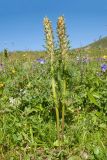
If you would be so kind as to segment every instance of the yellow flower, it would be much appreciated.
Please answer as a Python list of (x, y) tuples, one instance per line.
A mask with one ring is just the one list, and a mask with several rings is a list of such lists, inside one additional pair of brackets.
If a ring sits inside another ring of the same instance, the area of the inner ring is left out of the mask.
[(0, 83), (0, 88), (3, 88), (4, 86), (4, 84), (2, 83)]
[(31, 88), (32, 86), (33, 85), (29, 82), (27, 85), (28, 88)]
[(103, 58), (106, 59), (107, 57), (107, 55), (104, 55)]
[(13, 69), (12, 72), (14, 75), (16, 71)]

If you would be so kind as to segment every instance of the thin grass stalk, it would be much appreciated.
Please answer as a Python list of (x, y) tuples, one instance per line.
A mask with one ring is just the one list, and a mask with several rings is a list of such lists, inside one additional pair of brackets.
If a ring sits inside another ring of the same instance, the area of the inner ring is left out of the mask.
[(57, 95), (56, 88), (55, 75), (54, 71), (55, 73), (54, 68), (54, 47), (53, 34), (52, 27), (51, 23), (47, 17), (45, 17), (44, 20), (44, 28), (46, 40), (46, 45), (47, 51), (51, 56), (51, 67), (52, 83), (52, 88), (53, 98), (55, 106), (56, 114), (56, 123), (57, 135), (58, 141), (60, 141), (59, 126), (59, 107)]

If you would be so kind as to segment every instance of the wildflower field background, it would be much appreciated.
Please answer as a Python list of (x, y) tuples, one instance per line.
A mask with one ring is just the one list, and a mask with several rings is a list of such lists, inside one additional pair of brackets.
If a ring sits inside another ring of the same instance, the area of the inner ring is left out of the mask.
[[(74, 50), (66, 50), (67, 44), (64, 40), (60, 44), (60, 49), (53, 49), (51, 36), (46, 35), (47, 51), (41, 52), (34, 52), (30, 51), (10, 53), (11, 52), (6, 53), (6, 50), (0, 54), (0, 160), (107, 160), (107, 49), (97, 46), (94, 48), (82, 48)], [(68, 55), (65, 62), (62, 56), (60, 60), (60, 56), (64, 49), (64, 56)], [(60, 26), (63, 19), (58, 20), (59, 29), (58, 33), (60, 39)], [(63, 85), (66, 79), (66, 91), (63, 93)], [(45, 27), (50, 25), (48, 19), (45, 19)], [(67, 71), (62, 73), (61, 74), (59, 67), (64, 67), (63, 71)], [(47, 28), (45, 28), (45, 34), (51, 34), (51, 31), (48, 32)], [(52, 52), (54, 52), (55, 60), (52, 62)], [(56, 115), (56, 109), (58, 109), (59, 118)], [(57, 94), (56, 100), (52, 90)], [(56, 85), (52, 87), (54, 81)], [(64, 112), (63, 111), (63, 105), (65, 105)], [(64, 38), (63, 38), (58, 40), (60, 41)], [(64, 75), (64, 78), (60, 78)]]

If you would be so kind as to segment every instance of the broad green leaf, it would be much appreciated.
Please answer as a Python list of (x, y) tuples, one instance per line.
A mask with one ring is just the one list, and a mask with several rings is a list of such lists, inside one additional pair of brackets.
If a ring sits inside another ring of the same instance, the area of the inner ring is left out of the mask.
[(107, 128), (106, 124), (103, 123), (98, 126), (101, 128), (106, 129)]
[(96, 105), (96, 106), (100, 106), (99, 105), (94, 97), (92, 93), (88, 93), (88, 97), (91, 102), (92, 103)]
[(61, 146), (61, 142), (60, 142), (57, 140), (52, 144), (56, 147)]
[(92, 94), (95, 98), (99, 99), (100, 97), (100, 95), (98, 93), (94, 92)]
[(99, 147), (95, 147), (97, 148), (94, 148), (94, 154), (97, 155), (100, 153)]

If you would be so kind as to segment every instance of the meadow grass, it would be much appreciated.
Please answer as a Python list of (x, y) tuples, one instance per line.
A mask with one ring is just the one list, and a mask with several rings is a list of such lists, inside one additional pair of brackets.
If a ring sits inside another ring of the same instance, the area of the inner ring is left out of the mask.
[[(64, 22), (61, 16), (58, 21), (59, 46), (58, 50), (54, 48), (52, 32), (45, 29), (46, 33), (47, 52), (32, 52), (30, 51), (10, 53), (6, 57), (3, 52), (0, 55), (0, 160), (107, 160), (107, 57), (107, 50), (99, 48), (89, 49), (88, 50), (84, 49), (69, 50), (67, 46), (68, 42), (65, 37), (66, 37)], [(45, 25), (51, 26), (49, 20), (45, 18)], [(62, 37), (59, 35), (65, 35)]]
[[(99, 159), (106, 160), (107, 156), (107, 116), (106, 118), (107, 111), (106, 107), (107, 103), (107, 79), (106, 77), (107, 73), (101, 71), (101, 64), (106, 63), (106, 61), (99, 61), (95, 60), (87, 62), (77, 61), (76, 57), (78, 56), (76, 52), (69, 56), (67, 64), (68, 71), (67, 80), (67, 85), (69, 89), (67, 93), (66, 102), (67, 105), (65, 115), (64, 141), (61, 145), (61, 149), (60, 150), (56, 139), (55, 116), (55, 111), (52, 94), (51, 85), (50, 58), (43, 56), (47, 63), (42, 64), (37, 61), (36, 60), (42, 56), (34, 53), (30, 54), (21, 52), (19, 57), (19, 53), (11, 54), (7, 60), (0, 54), (1, 63), (3, 64), (1, 71), (0, 82), (0, 148), (0, 159), (7, 159), (5, 160), (14, 159), (65, 159)], [(61, 113), (59, 116), (61, 120)], [(61, 121), (59, 122), (61, 126)]]

